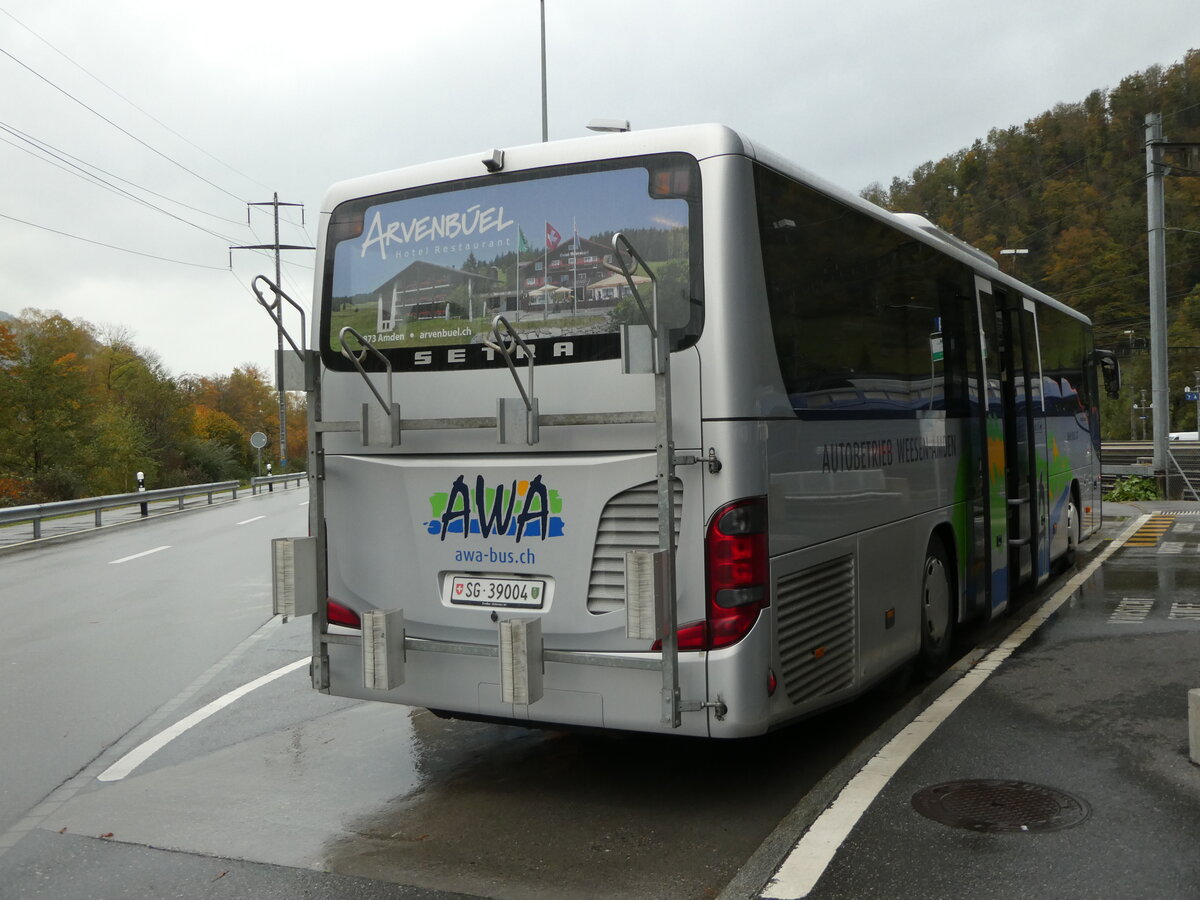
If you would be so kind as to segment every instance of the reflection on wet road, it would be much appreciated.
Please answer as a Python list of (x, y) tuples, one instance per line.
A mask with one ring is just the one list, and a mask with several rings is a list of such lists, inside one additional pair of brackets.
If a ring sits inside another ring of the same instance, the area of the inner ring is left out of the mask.
[(414, 746), (423, 786), (353, 821), (346, 835), (329, 846), (325, 864), (331, 871), (496, 898), (632, 897), (714, 897), (805, 790), (896, 707), (897, 702), (869, 698), (861, 704), (820, 717), (767, 738), (737, 743), (704, 743), (689, 739), (528, 731), (516, 728), (441, 720), (422, 710), (413, 714)]

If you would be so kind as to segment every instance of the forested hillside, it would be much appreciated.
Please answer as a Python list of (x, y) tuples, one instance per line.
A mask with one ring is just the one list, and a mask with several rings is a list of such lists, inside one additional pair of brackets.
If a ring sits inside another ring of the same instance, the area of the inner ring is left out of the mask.
[[(1145, 160), (1146, 114), (1162, 113), (1165, 139), (1176, 142), (1200, 142), (1200, 51), (1191, 51), (1183, 62), (1130, 75), (1114, 88), (1099, 88), (1077, 103), (1063, 103), (1019, 127), (992, 130), (987, 137), (938, 161), (923, 164), (906, 179), (896, 178), (888, 188), (873, 184), (862, 195), (894, 211), (917, 212), (997, 258), (1011, 273), (1092, 317), (1098, 345), (1131, 354), (1123, 363), (1127, 388), (1121, 401), (1109, 401), (1104, 408), (1104, 439), (1129, 439), (1131, 430), (1131, 402), (1149, 394), (1147, 240)], [(1183, 385), (1194, 386), (1200, 365), (1200, 171), (1189, 170), (1186, 159), (1178, 156), (1166, 185), (1168, 319), (1170, 324), (1171, 430), (1195, 429), (1196, 405), (1183, 402)], [(1000, 256), (1001, 249), (1026, 249), (1028, 254)]]
[[(239, 367), (227, 376), (171, 376), (151, 353), (137, 350), (123, 331), (99, 329), (84, 321), (70, 321), (57, 313), (27, 310), (15, 319), (0, 322), (0, 505), (17, 505), (136, 490), (135, 473), (143, 471), (149, 488), (249, 477), (257, 472), (257, 452), (248, 444), (251, 433), (261, 431), (271, 437), (262, 461), (273, 462), (278, 431), (278, 407), (272, 379), (254, 366)], [(306, 454), (305, 411), (299, 395), (289, 395), (288, 444), (294, 470), (303, 470)]]

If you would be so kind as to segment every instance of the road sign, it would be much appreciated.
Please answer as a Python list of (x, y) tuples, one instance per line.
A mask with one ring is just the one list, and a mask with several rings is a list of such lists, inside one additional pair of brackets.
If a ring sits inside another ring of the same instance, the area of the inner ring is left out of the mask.
[(261, 432), (254, 432), (249, 439), (252, 446), (257, 449), (261, 449), (266, 446), (268, 439), (265, 433)]

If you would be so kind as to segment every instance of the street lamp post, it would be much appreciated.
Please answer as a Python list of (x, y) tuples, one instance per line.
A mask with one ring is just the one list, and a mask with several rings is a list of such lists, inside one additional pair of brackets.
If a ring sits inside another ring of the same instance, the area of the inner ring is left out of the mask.
[(548, 142), (547, 78), (546, 47), (545, 0), (540, 0), (541, 46), (541, 76), (542, 98), (542, 142)]
[(1009, 249), (1003, 249), (999, 251), (1001, 256), (1009, 255), (1013, 257), (1013, 262), (1012, 273), (1015, 277), (1017, 269), (1016, 262), (1017, 255), (1028, 255), (1029, 251), (1027, 248), (1011, 248)]

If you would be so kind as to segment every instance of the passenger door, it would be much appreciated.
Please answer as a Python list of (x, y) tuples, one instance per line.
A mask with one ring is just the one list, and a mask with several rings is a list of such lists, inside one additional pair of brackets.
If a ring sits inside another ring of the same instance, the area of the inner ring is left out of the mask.
[(1002, 327), (1001, 372), (1004, 418), (1010, 578), (1016, 585), (1033, 580), (1037, 573), (1039, 537), (1044, 530), (1044, 494), (1037, 470), (1037, 436), (1034, 423), (1041, 420), (1040, 379), (1036, 353), (1036, 323), (1033, 305), (1014, 294), (997, 292)]
[(1001, 336), (1004, 330), (1003, 316), (999, 313), (991, 282), (976, 276), (976, 308), (979, 325), (980, 356), (978, 373), (980, 389), (977, 424), (981, 431), (982, 490), (980, 494), (986, 505), (986, 566), (989, 572), (986, 582), (989, 588), (989, 615), (995, 617), (1007, 607), (1009, 591), (1008, 559), (1007, 448), (1005, 440), (1004, 403), (1001, 376), (1002, 369)]

